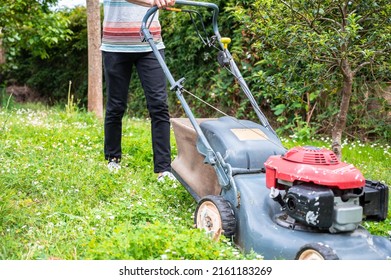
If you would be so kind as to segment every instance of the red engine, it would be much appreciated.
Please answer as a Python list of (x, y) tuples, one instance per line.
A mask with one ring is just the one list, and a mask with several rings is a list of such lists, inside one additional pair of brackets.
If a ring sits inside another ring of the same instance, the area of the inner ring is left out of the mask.
[(281, 205), (284, 212), (284, 217), (288, 217), (285, 222), (291, 226), (296, 225), (324, 230), (331, 232), (342, 232), (355, 230), (361, 222), (363, 217), (363, 208), (360, 204), (360, 198), (363, 194), (366, 181), (361, 172), (352, 165), (340, 162), (334, 153), (327, 149), (312, 147), (294, 147), (281, 156), (272, 156), (265, 162), (266, 172), (266, 186), (271, 189), (271, 197)]
[(352, 165), (339, 161), (335, 154), (331, 151), (323, 148), (307, 147), (296, 147), (291, 149), (282, 156), (273, 156), (269, 157), (265, 164), (266, 170), (266, 187), (273, 188), (284, 189), (286, 185), (291, 185), (296, 182), (311, 182), (315, 184), (343, 190), (358, 188), (362, 188), (365, 184), (365, 179), (359, 170)]

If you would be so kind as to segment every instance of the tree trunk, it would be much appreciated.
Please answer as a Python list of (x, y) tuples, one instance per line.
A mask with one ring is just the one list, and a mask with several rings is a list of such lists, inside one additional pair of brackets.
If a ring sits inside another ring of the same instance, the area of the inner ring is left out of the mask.
[(346, 127), (346, 123), (348, 112), (350, 100), (352, 93), (352, 89), (354, 74), (347, 59), (344, 59), (342, 62), (341, 68), (343, 75), (343, 84), (341, 93), (342, 97), (339, 112), (332, 131), (332, 150), (340, 160), (342, 156), (342, 146), (341, 148), (342, 140), (342, 134)]
[(102, 57), (100, 49), (101, 39), (101, 30), (100, 9), (100, 5), (99, 0), (86, 0), (87, 12), (87, 19), (88, 41), (88, 111), (96, 114), (98, 118), (103, 118), (103, 108), (102, 79)]

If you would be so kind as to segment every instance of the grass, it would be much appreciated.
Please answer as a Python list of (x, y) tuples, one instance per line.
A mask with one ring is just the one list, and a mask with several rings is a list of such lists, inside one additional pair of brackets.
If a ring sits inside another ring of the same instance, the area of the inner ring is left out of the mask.
[(193, 211), (195, 204), (189, 194), (180, 185), (158, 184), (153, 173), (149, 122), (144, 120), (124, 119), (123, 144), (124, 148), (123, 167), (118, 173), (109, 173), (103, 157), (103, 126), (101, 122), (88, 113), (78, 112), (68, 113), (62, 110), (41, 108), (21, 108), (0, 111), (0, 125), (7, 120), (0, 133), (0, 161), (2, 165), (0, 173), (0, 259), (183, 259), (228, 259), (245, 258), (227, 242), (218, 243), (209, 241), (202, 232), (193, 229)]
[[(390, 186), (391, 184), (391, 147), (390, 143), (364, 143), (359, 140), (349, 142), (346, 138), (342, 144), (342, 161), (353, 164), (356, 167), (361, 171), (365, 178), (375, 180), (377, 180)], [(318, 147), (322, 147), (332, 150), (331, 146), (332, 142), (331, 138), (326, 137), (314, 138), (307, 142), (299, 141), (292, 137), (290, 139), (282, 138), (283, 144), (288, 148), (299, 146), (312, 145)]]
[[(22, 107), (0, 108), (0, 213), (0, 259), (18, 260), (45, 259), (160, 259), (215, 260), (256, 259), (262, 257), (255, 254), (244, 255), (227, 240), (215, 242), (205, 237), (204, 233), (193, 228), (193, 215), (196, 205), (193, 199), (179, 183), (173, 185), (168, 183), (158, 184), (153, 173), (149, 122), (145, 120), (125, 118), (123, 128), (123, 167), (118, 173), (109, 173), (103, 158), (103, 123), (89, 113), (55, 108), (47, 108), (37, 105), (26, 105)], [(366, 144), (355, 142), (344, 144), (344, 154), (347, 160), (361, 169), (365, 175), (384, 182), (390, 185), (390, 145)], [(384, 223), (365, 223), (371, 231), (384, 235), (391, 229), (389, 217)], [(328, 139), (315, 139), (310, 143), (319, 146), (328, 146)], [(300, 144), (291, 139), (283, 139), (287, 147)], [(172, 137), (173, 157), (176, 152), (175, 141)]]

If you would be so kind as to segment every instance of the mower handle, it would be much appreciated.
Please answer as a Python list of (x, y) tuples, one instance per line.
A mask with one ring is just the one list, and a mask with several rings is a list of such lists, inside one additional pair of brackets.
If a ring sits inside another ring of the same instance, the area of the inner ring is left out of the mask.
[[(141, 28), (144, 38), (149, 44), (168, 80), (171, 85), (171, 90), (176, 92), (177, 97), (181, 103), (185, 112), (193, 126), (198, 136), (197, 148), (200, 153), (205, 156), (204, 163), (208, 163), (215, 168), (219, 182), (222, 187), (235, 186), (232, 177), (225, 173), (223, 167), (226, 165), (221, 155), (214, 152), (199, 125), (184, 97), (182, 93), (183, 87), (182, 82), (185, 80), (182, 78), (176, 81), (169, 70), (164, 60), (153, 41), (153, 37), (150, 32), (147, 26), (148, 19), (159, 9), (156, 5), (148, 10), (142, 21)], [(212, 3), (177, 0), (175, 4), (182, 5), (198, 6), (201, 7), (213, 9), (213, 29), (220, 45), (223, 49), (223, 44), (221, 41), (221, 37), (218, 30), (217, 23), (218, 12), (219, 12), (218, 6)]]
[[(141, 27), (141, 31), (143, 34), (145, 39), (150, 45), (164, 71), (171, 86), (171, 90), (183, 87), (179, 84), (183, 81), (175, 81), (175, 80), (166, 65), (163, 58), (159, 54), (158, 50), (153, 42), (153, 37), (150, 32), (149, 28), (147, 25), (148, 19), (153, 15), (154, 15), (159, 8), (156, 6), (152, 6), (146, 13), (142, 20)], [(213, 11), (213, 16), (212, 20), (213, 28), (214, 32), (221, 47), (223, 50), (224, 46), (221, 40), (221, 36), (219, 32), (218, 27), (217, 21), (218, 17), (219, 9), (217, 5), (213, 3), (190, 1), (178, 0), (174, 3), (177, 5), (197, 6), (212, 9)]]
[[(217, 5), (213, 3), (191, 1), (177, 0), (174, 5), (183, 5), (203, 7), (213, 10), (212, 24), (214, 33), (221, 49), (226, 57), (232, 72), (237, 79), (245, 94), (248, 98), (256, 113), (262, 125), (271, 131), (276, 134), (270, 125), (266, 117), (262, 112), (259, 107), (246, 83), (231, 55), (227, 48), (228, 43), (230, 42), (229, 38), (222, 38), (218, 29), (218, 17), (219, 9)], [(153, 43), (153, 38), (147, 26), (148, 19), (159, 9), (156, 5), (148, 10), (142, 21), (141, 30), (144, 36), (145, 40), (149, 42), (166, 75), (168, 80), (171, 85), (171, 89), (174, 90), (182, 88), (181, 84), (183, 80), (175, 81), (167, 67), (163, 59), (159, 54), (156, 47)], [(171, 8), (167, 8), (167, 10), (180, 11), (182, 9)], [(186, 107), (184, 111), (188, 111)]]
[[(223, 44), (219, 41), (221, 41), (221, 36), (219, 32), (218, 25), (218, 19), (219, 9), (217, 5), (213, 3), (203, 2), (191, 1), (177, 0), (174, 5), (176, 5), (196, 6), (211, 9), (213, 10), (213, 14), (212, 21), (213, 30), (218, 40), (217, 40), (220, 44), (223, 48)], [(141, 30), (147, 29), (147, 23), (149, 18), (159, 9), (157, 6), (154, 6), (148, 10), (142, 21)], [(168, 7), (167, 10), (173, 9)]]

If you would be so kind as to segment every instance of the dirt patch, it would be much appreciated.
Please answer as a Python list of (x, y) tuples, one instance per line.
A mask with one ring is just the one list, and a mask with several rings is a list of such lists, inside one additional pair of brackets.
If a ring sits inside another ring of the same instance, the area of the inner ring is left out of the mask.
[(33, 90), (27, 86), (21, 86), (13, 85), (6, 88), (6, 90), (7, 94), (12, 95), (15, 101), (19, 103), (33, 102), (37, 102), (42, 101), (42, 99), (39, 94), (39, 93)]

